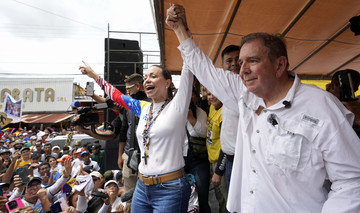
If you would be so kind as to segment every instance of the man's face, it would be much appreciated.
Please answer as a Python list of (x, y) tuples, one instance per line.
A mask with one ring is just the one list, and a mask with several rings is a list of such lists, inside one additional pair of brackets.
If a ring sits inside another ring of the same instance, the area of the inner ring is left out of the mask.
[(99, 153), (99, 148), (95, 148), (97, 149), (92, 149), (92, 153), (95, 154)]
[(40, 152), (42, 150), (42, 146), (36, 146), (36, 150)]
[(249, 91), (253, 93), (259, 97), (264, 97), (267, 93), (271, 92), (273, 87), (276, 82), (276, 61), (272, 62), (268, 56), (268, 48), (264, 46), (263, 41), (259, 39), (246, 43), (241, 47), (239, 58), (240, 72), (240, 76), (244, 84)]
[(24, 146), (21, 144), (16, 144), (14, 147), (15, 150), (19, 150)]
[(35, 196), (37, 197), (37, 193), (41, 188), (41, 182), (37, 181), (32, 181), (27, 187), (25, 193), (25, 200), (29, 200), (27, 199), (32, 198)]
[(25, 159), (29, 159), (30, 157), (30, 153), (31, 155), (30, 150), (26, 149), (21, 152), (21, 157)]
[(103, 180), (95, 176), (92, 176), (93, 181), (94, 185), (94, 188), (98, 189), (99, 188), (102, 186), (103, 182)]
[(130, 83), (125, 83), (126, 88), (127, 92), (129, 95), (136, 94), (139, 90), (139, 83), (132, 83), (128, 82)]
[(240, 51), (233, 51), (226, 54), (224, 54), (223, 61), (222, 65), (224, 70), (228, 70), (237, 74), (239, 74), (240, 68), (238, 64), (239, 54)]
[(39, 157), (35, 158), (32, 158), (31, 161), (32, 165), (34, 163), (39, 163), (40, 159)]
[(81, 156), (81, 160), (83, 160), (85, 162), (89, 162), (90, 156), (87, 152), (86, 154), (82, 154)]
[(41, 176), (44, 176), (45, 174), (49, 174), (50, 170), (50, 167), (47, 165), (43, 165), (39, 167), (39, 172)]
[(52, 149), (51, 145), (45, 145), (44, 147), (44, 151), (47, 153), (51, 153), (51, 147)]

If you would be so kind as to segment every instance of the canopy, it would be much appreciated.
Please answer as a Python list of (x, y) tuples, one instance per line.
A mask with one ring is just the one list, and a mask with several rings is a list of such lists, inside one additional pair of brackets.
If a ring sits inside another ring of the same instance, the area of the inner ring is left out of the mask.
[[(221, 51), (230, 44), (239, 44), (243, 36), (255, 32), (279, 33), (284, 37), (287, 44), (290, 69), (309, 79), (325, 79), (338, 70), (351, 68), (360, 71), (360, 36), (355, 36), (350, 29), (349, 19), (360, 14), (360, 0), (290, 0), (204, 0), (178, 0), (174, 2), (185, 6), (188, 24), (194, 40), (201, 49), (212, 59), (216, 66), (221, 67)], [(177, 48), (179, 44), (174, 33), (165, 23), (166, 11), (169, 7), (170, 0), (153, 0), (152, 3), (160, 46), (162, 64), (173, 73), (181, 72), (182, 62), (180, 54)]]
[[(26, 123), (33, 123), (43, 124), (48, 123), (52, 124), (54, 123), (58, 123), (71, 118), (75, 115), (73, 114), (66, 113), (62, 113), (56, 114), (49, 113), (47, 114), (31, 114), (23, 115), (21, 118), (21, 122)], [(14, 121), (13, 122), (14, 124)]]

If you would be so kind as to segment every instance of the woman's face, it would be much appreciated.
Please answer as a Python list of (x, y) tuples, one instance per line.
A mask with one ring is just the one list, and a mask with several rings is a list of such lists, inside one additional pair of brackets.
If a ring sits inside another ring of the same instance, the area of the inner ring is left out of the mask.
[(51, 167), (55, 167), (56, 165), (56, 160), (54, 158), (50, 158), (49, 161), (49, 163)]
[(171, 79), (165, 79), (163, 75), (162, 74), (162, 69), (158, 67), (154, 66), (152, 66), (145, 72), (143, 85), (148, 98), (150, 98), (156, 103), (165, 101), (168, 97), (168, 89), (171, 83)]

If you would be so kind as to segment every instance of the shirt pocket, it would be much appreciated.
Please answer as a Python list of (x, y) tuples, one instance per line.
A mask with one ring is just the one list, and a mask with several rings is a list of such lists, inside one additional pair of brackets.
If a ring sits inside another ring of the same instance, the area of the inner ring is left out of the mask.
[(267, 163), (275, 165), (284, 171), (293, 171), (300, 170), (306, 166), (309, 161), (312, 148), (312, 144), (314, 140), (318, 133), (318, 130), (313, 127), (307, 125), (303, 123), (287, 119), (285, 120), (278, 119), (278, 125), (272, 126), (266, 152), (266, 157)]

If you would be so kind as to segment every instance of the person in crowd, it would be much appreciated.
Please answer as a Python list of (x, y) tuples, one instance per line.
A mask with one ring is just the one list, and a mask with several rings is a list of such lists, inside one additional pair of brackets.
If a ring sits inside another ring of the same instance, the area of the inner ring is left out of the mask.
[(30, 176), (40, 177), (41, 176), (39, 172), (40, 160), (40, 155), (38, 153), (35, 153), (31, 154), (31, 163), (28, 169), (28, 172)]
[[(225, 106), (223, 106), (221, 111), (222, 121), (220, 136), (220, 140), (221, 148), (222, 152), (226, 155), (225, 170), (225, 175), (227, 187), (229, 189), (230, 180), (235, 150), (238, 126), (239, 114), (237, 111), (232, 110)], [(230, 45), (225, 47), (221, 54), (222, 58), (222, 68), (226, 71), (230, 71), (238, 75), (240, 70), (237, 62), (239, 57), (240, 47), (236, 45)]]
[(76, 140), (74, 144), (76, 150), (77, 149), (82, 148), (82, 145), (81, 140)]
[(200, 212), (211, 212), (210, 207), (208, 203), (210, 179), (210, 165), (208, 160), (208, 156), (206, 146), (207, 120), (207, 113), (195, 104), (199, 98), (199, 92), (193, 84), (192, 97), (188, 114), (188, 120), (186, 124), (186, 131), (187, 137), (185, 143), (188, 148), (185, 148), (185, 172), (193, 174), (195, 178), (196, 190), (198, 194), (198, 197)]
[(31, 162), (31, 158), (30, 160), (31, 155), (30, 148), (26, 147), (22, 147), (20, 151), (21, 157), (22, 158), (18, 159), (17, 164), (15, 168), (15, 169), (23, 167), (30, 164)]
[[(175, 33), (180, 43), (180, 49), (185, 65), (198, 77), (199, 81), (227, 106), (231, 109), (239, 111), (238, 134), (236, 146), (236, 153), (233, 166), (227, 209), (231, 212), (268, 212), (270, 208), (272, 212), (360, 212), (360, 188), (360, 140), (352, 128), (353, 114), (347, 110), (339, 100), (332, 95), (318, 88), (301, 83), (297, 75), (289, 70), (289, 64), (285, 44), (280, 37), (264, 33), (254, 33), (244, 36), (241, 41), (239, 57), (240, 75), (224, 71), (214, 67), (212, 62), (195, 44), (187, 33), (184, 8), (179, 5), (172, 4), (168, 10), (166, 22)], [(323, 187), (324, 182), (327, 177), (332, 183), (329, 194)]]
[(84, 170), (86, 167), (92, 170), (93, 171), (99, 171), (100, 169), (100, 168), (97, 162), (92, 160), (90, 157), (90, 155), (89, 151), (86, 150), (80, 153), (81, 159), (84, 162), (82, 163), (83, 165)]
[(11, 163), (11, 159), (8, 157), (4, 157), (6, 158), (2, 158), (3, 164), (4, 167), (8, 168), (9, 167)]
[[(129, 149), (139, 150), (138, 141), (137, 142), (136, 131), (139, 120), (139, 117), (134, 114), (131, 110), (125, 109), (123, 119), (123, 125), (121, 126), (120, 133), (118, 164), (119, 168), (123, 170), (124, 187), (126, 191), (135, 187), (137, 180), (137, 172), (127, 166), (129, 157)], [(125, 84), (128, 95), (135, 99), (140, 100), (149, 100), (146, 95), (144, 91), (143, 82), (143, 75), (136, 73), (134, 73), (124, 80)]]
[(45, 159), (46, 157), (51, 155), (52, 151), (52, 147), (51, 143), (48, 143), (44, 144), (44, 152), (41, 156), (41, 162), (45, 162)]
[(45, 186), (53, 185), (59, 178), (60, 177), (60, 173), (54, 170), (51, 170), (50, 165), (48, 162), (44, 162), (39, 165), (39, 171), (40, 177), (42, 181), (42, 184)]
[[(15, 187), (14, 192), (8, 200), (12, 200), (18, 198), (22, 196), (25, 191), (24, 196), (22, 199), (24, 206), (30, 206), (33, 208), (41, 203), (40, 195), (38, 193), (41, 188), (41, 178), (37, 177), (32, 177), (29, 182), (25, 185), (24, 186), (23, 181), (18, 175), (14, 175), (14, 183)], [(65, 162), (65, 168), (63, 174), (63, 176), (54, 184), (46, 189), (46, 194), (47, 198), (50, 202), (54, 202), (57, 199), (56, 194), (68, 180), (70, 176), (72, 169), (70, 160), (69, 160)]]
[(82, 148), (79, 148), (73, 152), (73, 160), (74, 168), (78, 168), (77, 167), (84, 162), (83, 161), (81, 158), (80, 153), (84, 152), (86, 150)]
[(99, 213), (104, 213), (108, 212), (109, 207), (111, 210), (111, 212), (119, 212), (118, 209), (124, 210), (126, 205), (126, 204), (121, 202), (121, 198), (119, 196), (119, 188), (116, 181), (112, 180), (111, 180), (107, 182), (106, 182), (104, 186), (105, 193), (109, 195), (109, 198), (105, 200), (103, 205), (99, 211)]
[(52, 148), (52, 154), (50, 154), (56, 158), (56, 159), (61, 157), (62, 155), (60, 147), (57, 145), (53, 147)]
[(0, 138), (0, 150), (6, 149), (7, 148), (3, 145), (5, 144), (4, 140), (1, 140)]
[(13, 154), (15, 151), (19, 151), (24, 145), (24, 142), (23, 144), (22, 140), (18, 139), (18, 141), (17, 139), (13, 145), (13, 148), (10, 148), (10, 150)]
[(225, 176), (224, 177), (225, 169), (225, 163), (226, 155), (222, 152), (221, 148), (220, 139), (220, 135), (222, 122), (222, 118), (221, 113), (223, 104), (220, 100), (207, 90), (207, 97), (210, 104), (209, 113), (207, 120), (207, 130), (206, 145), (208, 153), (208, 157), (210, 164), (210, 171), (211, 181), (215, 188), (215, 192), (216, 198), (219, 204), (219, 212), (226, 212), (226, 206), (227, 192)]
[(4, 149), (0, 150), (0, 157), (5, 158), (9, 158), (11, 154), (11, 151), (8, 149)]
[(360, 73), (355, 70), (349, 69), (345, 69), (347, 70), (342, 70), (338, 71), (334, 74), (330, 83), (326, 85), (326, 90), (336, 96), (345, 106), (349, 110), (354, 113), (355, 119), (353, 124), (353, 128), (360, 138), (360, 103), (358, 97), (355, 96), (355, 92), (358, 90), (360, 82)]
[(45, 152), (42, 150), (42, 143), (39, 141), (38, 140), (35, 144), (35, 147), (33, 149), (33, 153), (35, 153), (35, 152), (41, 155), (42, 154)]
[(93, 183), (94, 181), (94, 186), (93, 191), (98, 191), (103, 192), (103, 189), (102, 188), (104, 184), (105, 180), (104, 176), (99, 172), (98, 171), (94, 171), (89, 174), (92, 176)]
[(135, 113), (139, 118), (138, 127), (136, 133), (140, 148), (141, 154), (141, 161), (139, 165), (138, 179), (132, 201), (131, 212), (150, 212), (154, 211), (163, 212), (186, 212), (190, 194), (190, 186), (184, 175), (183, 145), (185, 140), (185, 128), (190, 100), (193, 77), (185, 66), (182, 72), (179, 88), (174, 98), (172, 97), (171, 76), (170, 72), (159, 66), (152, 66), (145, 72), (143, 84), (147, 97), (152, 99), (152, 103), (145, 101), (134, 99), (123, 94), (93, 71), (85, 61), (84, 66), (80, 66), (81, 72), (94, 79), (112, 100)]
[(105, 170), (104, 165), (104, 157), (105, 153), (104, 150), (99, 150), (101, 149), (101, 145), (92, 145), (91, 152), (91, 159), (96, 162), (97, 162), (100, 168), (99, 172), (102, 173), (104, 173)]

